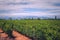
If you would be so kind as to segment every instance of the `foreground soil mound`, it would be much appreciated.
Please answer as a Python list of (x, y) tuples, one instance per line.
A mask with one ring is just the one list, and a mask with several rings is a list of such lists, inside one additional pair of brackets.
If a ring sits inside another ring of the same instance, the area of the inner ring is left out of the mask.
[(15, 40), (32, 40), (30, 39), (24, 35), (21, 34), (16, 31), (13, 30), (12, 34), (15, 38)]
[(12, 32), (12, 36), (15, 38), (9, 38), (8, 34), (6, 34), (1, 28), (0, 30), (0, 40), (32, 40), (30, 38), (25, 36), (26, 35), (23, 35), (18, 32), (14, 30)]
[(0, 33), (3, 32), (2, 28), (1, 30), (0, 28)]
[(0, 29), (0, 37), (4, 38), (8, 37), (8, 34), (4, 33), (2, 29)]

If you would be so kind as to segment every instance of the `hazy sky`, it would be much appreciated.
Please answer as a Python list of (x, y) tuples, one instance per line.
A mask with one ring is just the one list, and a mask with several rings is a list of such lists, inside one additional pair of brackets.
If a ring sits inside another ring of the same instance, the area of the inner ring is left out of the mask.
[(59, 16), (57, 15), (60, 15), (60, 0), (0, 0), (0, 16), (12, 16), (10, 17), (15, 16), (46, 16), (46, 15), (50, 16), (51, 14), (51, 16), (55, 15)]

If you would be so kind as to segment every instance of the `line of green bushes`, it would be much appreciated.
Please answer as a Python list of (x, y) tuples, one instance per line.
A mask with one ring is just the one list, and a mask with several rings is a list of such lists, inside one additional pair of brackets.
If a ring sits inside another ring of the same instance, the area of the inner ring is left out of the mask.
[(60, 20), (0, 20), (0, 28), (2, 28), (7, 34), (8, 30), (16, 30), (22, 33), (23, 34), (24, 34), (30, 37), (31, 38), (33, 39), (31, 40), (60, 40)]

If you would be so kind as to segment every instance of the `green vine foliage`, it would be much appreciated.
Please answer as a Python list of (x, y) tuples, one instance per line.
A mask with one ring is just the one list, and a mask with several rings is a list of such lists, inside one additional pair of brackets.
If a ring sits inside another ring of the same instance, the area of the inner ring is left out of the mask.
[(60, 40), (60, 20), (39, 20), (35, 19), (37, 20), (33, 19), (35, 20), (0, 20), (0, 28), (1, 28), (7, 33), (10, 35), (12, 35), (8, 33), (11, 33), (12, 30), (16, 30), (23, 34), (28, 36), (32, 38), (34, 40)]

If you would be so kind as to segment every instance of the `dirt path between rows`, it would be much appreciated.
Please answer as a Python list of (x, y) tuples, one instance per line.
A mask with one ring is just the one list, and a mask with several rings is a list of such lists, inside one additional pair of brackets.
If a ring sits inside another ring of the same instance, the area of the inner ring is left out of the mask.
[[(28, 37), (26, 37), (26, 36), (21, 34), (14, 30), (12, 32), (12, 36), (15, 37), (14, 40), (32, 40)], [(13, 40), (13, 38), (9, 39), (8, 34), (7, 35), (4, 31), (3, 33), (3, 30), (0, 29), (0, 37), (2, 38), (6, 38), (6, 40)], [(1, 40), (1, 39), (0, 38), (0, 40)]]
[(16, 36), (15, 40), (31, 40), (29, 38), (24, 35), (21, 34), (16, 31), (13, 30), (12, 34), (15, 38)]

